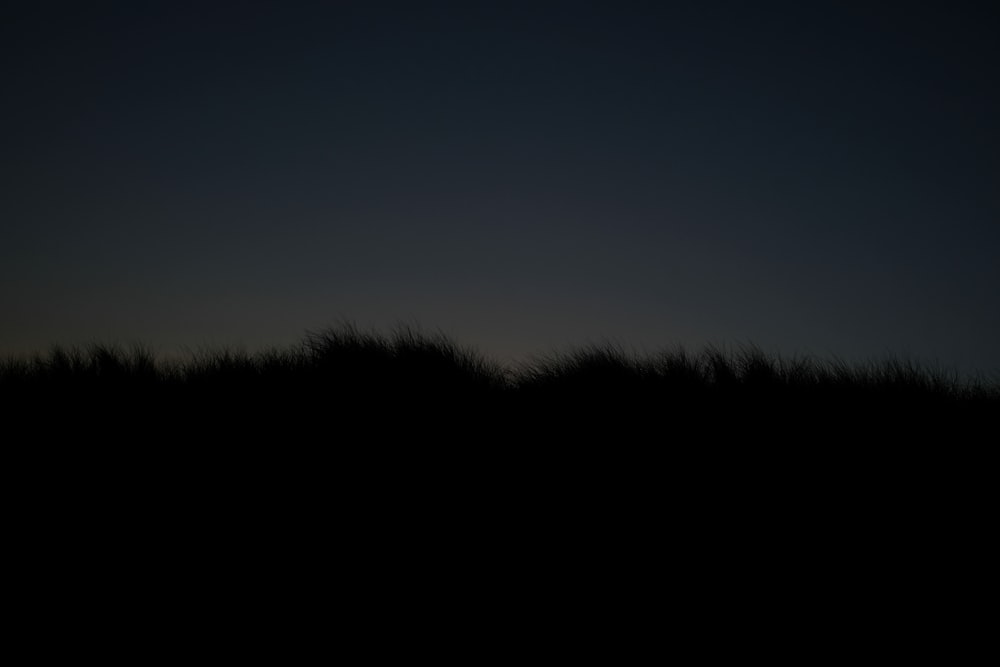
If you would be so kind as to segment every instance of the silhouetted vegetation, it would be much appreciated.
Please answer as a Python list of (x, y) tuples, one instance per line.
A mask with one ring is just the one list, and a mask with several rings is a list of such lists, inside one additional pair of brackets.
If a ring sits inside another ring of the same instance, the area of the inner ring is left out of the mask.
[[(31, 543), (52, 572), (63, 572), (67, 559), (95, 572), (147, 567), (149, 553), (165, 559), (155, 576), (202, 577), (232, 570), (245, 593), (260, 571), (275, 567), (307, 589), (330, 563), (353, 572), (385, 571), (393, 582), (444, 569), (479, 582), (483, 567), (530, 581), (553, 570), (572, 572), (572, 588), (586, 579), (575, 563), (648, 577), (653, 559), (710, 581), (772, 581), (774, 576), (791, 577), (797, 587), (831, 571), (848, 580), (909, 525), (924, 539), (926, 521), (969, 521), (987, 489), (989, 437), (1000, 409), (997, 384), (963, 382), (903, 361), (858, 365), (772, 358), (753, 348), (635, 355), (611, 344), (540, 357), (510, 370), (442, 336), (403, 330), (387, 336), (343, 327), (309, 334), (298, 347), (253, 353), (232, 349), (196, 353), (181, 362), (158, 361), (148, 349), (98, 345), (60, 350), (0, 363), (4, 450), (18, 520), (33, 526)], [(912, 548), (908, 542), (892, 563), (910, 563)], [(818, 567), (813, 554), (829, 554), (830, 564)]]
[(407, 434), (482, 439), (634, 436), (648, 442), (666, 439), (759, 436), (792, 439), (887, 437), (941, 428), (955, 436), (1000, 413), (1000, 386), (995, 382), (972, 382), (908, 361), (893, 360), (864, 364), (770, 357), (752, 346), (731, 353), (712, 347), (695, 354), (681, 349), (641, 356), (611, 344), (540, 356), (511, 370), (441, 335), (401, 329), (388, 336), (347, 326), (309, 333), (299, 346), (253, 353), (232, 349), (196, 353), (183, 362), (163, 362), (147, 348), (103, 345), (55, 349), (29, 358), (9, 358), (0, 365), (0, 391), (10, 419), (36, 419), (43, 425), (96, 429), (145, 437), (158, 432), (149, 425), (161, 425), (163, 434), (218, 437), (301, 436), (339, 440)]

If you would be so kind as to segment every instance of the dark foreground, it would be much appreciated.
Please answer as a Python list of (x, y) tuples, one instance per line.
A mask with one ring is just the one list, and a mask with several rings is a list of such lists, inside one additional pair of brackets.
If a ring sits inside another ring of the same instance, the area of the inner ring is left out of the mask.
[[(410, 652), (439, 650), (460, 640), (513, 657), (542, 639), (606, 658), (647, 654), (649, 640), (696, 647), (701, 655), (745, 652), (852, 655), (875, 639), (893, 645), (917, 642), (914, 628), (930, 627), (939, 644), (918, 639), (924, 655), (955, 654), (953, 624), (971, 628), (962, 591), (978, 590), (986, 549), (999, 394), (995, 386), (968, 386), (900, 362), (864, 367), (770, 360), (758, 353), (673, 355), (637, 360), (608, 347), (544, 360), (513, 374), (442, 339), (405, 334), (388, 339), (347, 329), (310, 336), (301, 349), (255, 355), (220, 353), (167, 367), (143, 352), (97, 347), (7, 363), (1, 372), (9, 573), (28, 590), (15, 604), (27, 634), (59, 615), (73, 619), (80, 632), (60, 631), (79, 650), (108, 650), (86, 621), (113, 623), (115, 636), (183, 651), (185, 643), (159, 641), (155, 627), (253, 647), (256, 654), (287, 658), (303, 637), (317, 634), (385, 655), (387, 631)], [(120, 610), (102, 617), (101, 604)]]

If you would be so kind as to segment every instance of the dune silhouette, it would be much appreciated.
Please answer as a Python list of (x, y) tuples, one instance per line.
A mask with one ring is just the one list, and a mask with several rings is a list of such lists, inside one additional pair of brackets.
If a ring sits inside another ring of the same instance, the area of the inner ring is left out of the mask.
[(638, 356), (610, 343), (543, 355), (509, 368), (445, 336), (403, 327), (387, 335), (348, 324), (306, 334), (300, 345), (251, 353), (232, 348), (198, 353), (183, 361), (161, 362), (148, 348), (96, 344), (6, 360), (0, 368), (0, 393), (14, 415), (32, 415), (44, 423), (141, 433), (154, 423), (175, 436), (178, 430), (221, 438), (295, 434), (310, 438), (333, 427), (344, 433), (464, 438), (470, 441), (530, 437), (633, 437), (649, 442), (705, 436), (796, 438), (851, 437), (851, 430), (893, 438), (911, 431), (972, 429), (1000, 406), (1000, 389), (995, 383), (966, 381), (911, 361), (892, 360), (853, 365), (809, 359), (786, 360), (769, 356), (751, 345), (729, 352), (709, 346), (697, 354), (678, 349)]
[[(68, 590), (92, 579), (133, 584), (151, 577), (174, 591), (209, 586), (237, 600), (257, 590), (261, 572), (309, 592), (332, 564), (363, 591), (360, 600), (412, 590), (421, 581), (467, 587), (470, 581), (530, 595), (539, 585), (575, 601), (597, 575), (642, 592), (653, 575), (680, 576), (696, 605), (720, 595), (775, 595), (776, 587), (832, 595), (862, 588), (875, 572), (879, 588), (908, 595), (915, 577), (927, 574), (909, 543), (946, 524), (953, 533), (974, 534), (976, 491), (990, 487), (975, 483), (984, 430), (997, 417), (1000, 395), (997, 385), (963, 382), (902, 361), (857, 366), (808, 360), (782, 361), (749, 347), (731, 354), (712, 347), (696, 354), (678, 350), (638, 357), (610, 344), (540, 357), (509, 369), (443, 336), (402, 330), (386, 335), (349, 326), (309, 333), (298, 347), (249, 353), (229, 348), (163, 363), (147, 349), (94, 345), (4, 361), (0, 368), (0, 393), (10, 434), (5, 452), (21, 511), (14, 513), (32, 562), (56, 574), (45, 578)], [(887, 581), (876, 563), (890, 563), (897, 576)]]

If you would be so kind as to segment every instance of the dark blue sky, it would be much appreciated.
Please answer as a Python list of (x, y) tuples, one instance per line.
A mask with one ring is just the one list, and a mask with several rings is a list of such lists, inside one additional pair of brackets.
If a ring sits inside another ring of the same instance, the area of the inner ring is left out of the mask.
[(0, 353), (45, 349), (50, 343), (145, 340), (165, 352), (203, 344), (283, 344), (342, 317), (382, 329), (400, 320), (418, 321), (506, 359), (610, 336), (636, 348), (754, 341), (768, 350), (855, 358), (901, 353), (985, 373), (1000, 369), (1000, 121), (998, 10), (987, 3), (894, 6), (877, 3), (613, 2), (305, 2), (35, 3), (4, 9), (0, 40), (4, 76), (0, 109)]

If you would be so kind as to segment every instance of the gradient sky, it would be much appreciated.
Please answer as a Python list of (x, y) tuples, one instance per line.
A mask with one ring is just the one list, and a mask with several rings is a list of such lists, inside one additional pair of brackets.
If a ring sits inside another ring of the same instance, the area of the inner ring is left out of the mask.
[(637, 349), (753, 341), (770, 351), (861, 358), (903, 353), (963, 370), (1000, 371), (1000, 11), (994, 3), (752, 2), (28, 2), (2, 9), (0, 120), (0, 355), (45, 349), (50, 343), (142, 340), (167, 353), (185, 346), (286, 344), (341, 318), (382, 329), (404, 320), (441, 330), (505, 359), (610, 337)]

